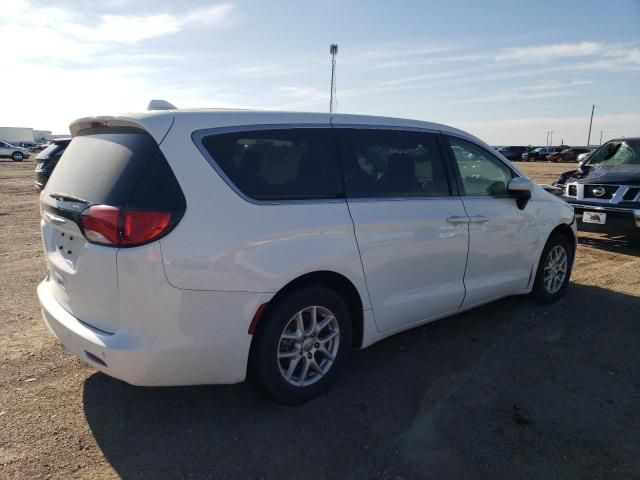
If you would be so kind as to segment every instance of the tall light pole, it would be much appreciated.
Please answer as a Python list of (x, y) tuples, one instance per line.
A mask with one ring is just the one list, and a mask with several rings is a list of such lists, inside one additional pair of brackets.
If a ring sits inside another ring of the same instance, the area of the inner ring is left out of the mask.
[(551, 132), (547, 131), (546, 132), (546, 147), (549, 147), (549, 133)]
[(592, 105), (592, 109), (589, 127), (587, 143), (587, 147), (589, 147), (590, 143), (590, 137), (592, 128), (592, 124), (595, 107), (595, 105)]
[(332, 64), (331, 75), (330, 98), (330, 102), (329, 109), (330, 113), (333, 113), (335, 109), (335, 103), (337, 103), (336, 93), (335, 78), (335, 68), (336, 62), (335, 57), (338, 52), (338, 44), (330, 44), (330, 53), (332, 58), (331, 62)]
[(550, 131), (549, 134), (550, 132), (550, 142), (549, 146), (552, 147), (553, 145), (553, 135), (554, 131)]
[(600, 131), (600, 143), (598, 144), (602, 145), (603, 133), (605, 131), (601, 130)]

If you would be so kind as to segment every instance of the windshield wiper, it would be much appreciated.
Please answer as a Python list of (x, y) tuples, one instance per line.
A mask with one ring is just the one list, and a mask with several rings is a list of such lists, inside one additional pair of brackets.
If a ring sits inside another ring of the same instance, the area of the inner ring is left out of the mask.
[(75, 196), (62, 193), (59, 193), (55, 192), (48, 195), (52, 198), (56, 199), (60, 201), (64, 201), (77, 203), (90, 204), (90, 202), (84, 199)]

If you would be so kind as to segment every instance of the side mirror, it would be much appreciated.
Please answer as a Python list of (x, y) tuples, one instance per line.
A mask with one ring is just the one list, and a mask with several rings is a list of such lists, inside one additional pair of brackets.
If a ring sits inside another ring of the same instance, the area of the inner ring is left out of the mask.
[(510, 196), (516, 199), (516, 202), (519, 209), (523, 210), (531, 197), (531, 193), (533, 189), (533, 183), (530, 179), (522, 177), (517, 177), (512, 179), (509, 183), (507, 187), (508, 192)]

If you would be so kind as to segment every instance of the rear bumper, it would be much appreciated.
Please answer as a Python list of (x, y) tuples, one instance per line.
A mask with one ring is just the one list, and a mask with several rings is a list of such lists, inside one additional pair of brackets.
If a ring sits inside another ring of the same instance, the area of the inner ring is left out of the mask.
[(93, 328), (79, 320), (69, 313), (57, 302), (49, 288), (49, 281), (45, 280), (38, 286), (37, 293), (42, 309), (43, 320), (48, 329), (61, 341), (66, 348), (87, 363), (114, 377), (134, 384), (140, 380), (143, 373), (148, 367), (149, 359), (144, 356), (142, 345), (142, 339), (129, 332), (117, 332), (112, 334)]
[[(176, 316), (176, 310), (168, 308), (165, 318), (150, 315), (147, 319), (151, 332), (123, 328), (111, 333), (97, 329), (78, 319), (62, 307), (53, 296), (50, 280), (46, 279), (36, 288), (45, 325), (63, 344), (66, 348), (86, 363), (108, 375), (133, 385), (144, 386), (165, 386), (238, 383), (245, 379), (251, 338), (247, 331), (249, 322), (242, 318), (265, 298), (263, 294), (239, 294), (220, 292), (198, 292), (173, 289), (172, 294), (164, 296), (178, 302), (180, 316)], [(197, 324), (197, 331), (189, 331), (189, 325)]]
[[(572, 203), (578, 222), (578, 229), (582, 231), (616, 234), (635, 235), (640, 235), (640, 209), (634, 209), (616, 208), (595, 206)], [(584, 211), (606, 213), (607, 215), (605, 224), (598, 224), (586, 223), (582, 220)]]

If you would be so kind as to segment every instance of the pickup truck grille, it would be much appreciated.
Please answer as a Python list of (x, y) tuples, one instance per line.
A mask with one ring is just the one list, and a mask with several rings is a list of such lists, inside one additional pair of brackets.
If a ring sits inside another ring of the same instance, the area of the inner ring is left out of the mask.
[(577, 197), (577, 186), (575, 185), (569, 185), (567, 195), (573, 197)]
[(623, 197), (623, 201), (633, 201), (637, 198), (640, 193), (640, 187), (636, 188), (629, 188)]
[(584, 198), (589, 198), (607, 200), (611, 199), (618, 189), (620, 185), (584, 185)]

